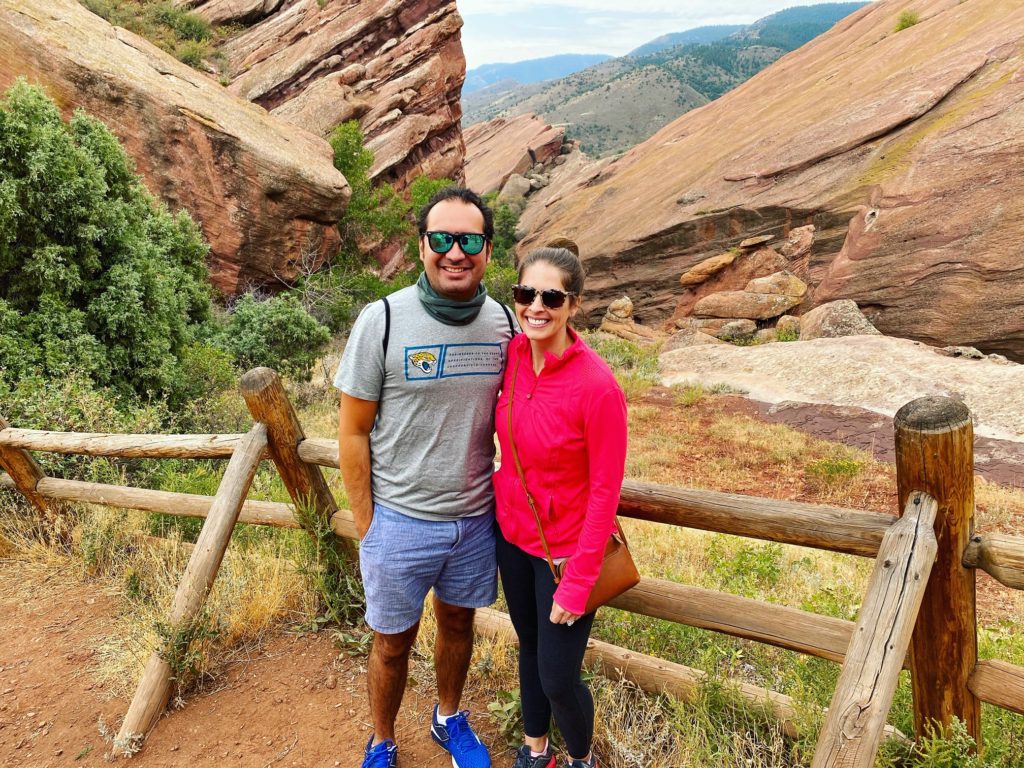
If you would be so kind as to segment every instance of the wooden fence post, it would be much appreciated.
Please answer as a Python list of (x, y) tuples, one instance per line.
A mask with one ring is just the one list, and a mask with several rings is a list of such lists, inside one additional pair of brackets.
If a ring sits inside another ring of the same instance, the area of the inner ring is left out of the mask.
[[(176, 592), (168, 621), (171, 632), (187, 632), (193, 625), (212, 587), (246, 496), (267, 444), (267, 431), (263, 424), (257, 423), (243, 440), (232, 456), (195, 545), (188, 565)], [(129, 756), (135, 753), (166, 707), (171, 693), (174, 672), (165, 657), (170, 648), (163, 648), (152, 653), (146, 665), (142, 678), (114, 743), (114, 753)], [(182, 642), (188, 642), (187, 633)]]
[(905, 510), (909, 496), (916, 491), (924, 491), (939, 503), (935, 527), (938, 550), (911, 641), (911, 668), (916, 738), (926, 735), (926, 727), (939, 723), (946, 729), (954, 716), (964, 722), (969, 733), (981, 747), (981, 712), (979, 699), (969, 690), (968, 682), (977, 662), (977, 643), (975, 571), (962, 565), (962, 558), (974, 532), (973, 427), (969, 410), (962, 402), (946, 397), (924, 397), (905, 404), (894, 418), (899, 511)]
[[(268, 448), (276, 467), (296, 506), (311, 504), (328, 526), (338, 509), (336, 502), (319, 467), (301, 460), (297, 446), (306, 438), (277, 373), (270, 368), (260, 367), (249, 371), (241, 378), (240, 389), (254, 420), (264, 423), (268, 430)], [(336, 546), (351, 559), (355, 560), (355, 548), (350, 540), (338, 538)]]
[[(54, 535), (60, 535), (59, 526), (60, 518), (59, 513), (55, 507), (47, 502), (37, 491), (37, 485), (45, 476), (41, 468), (29, 452), (21, 449), (0, 445), (0, 464), (8, 473), (18, 489), (40, 513), (44, 524), (42, 528), (43, 535), (48, 539)], [(0, 431), (10, 428), (10, 424), (0, 415)]]
[(821, 730), (811, 768), (871, 768), (884, 734), (884, 729), (937, 549), (934, 527), (937, 503), (923, 493), (914, 493), (901, 518), (884, 536), (826, 720)]

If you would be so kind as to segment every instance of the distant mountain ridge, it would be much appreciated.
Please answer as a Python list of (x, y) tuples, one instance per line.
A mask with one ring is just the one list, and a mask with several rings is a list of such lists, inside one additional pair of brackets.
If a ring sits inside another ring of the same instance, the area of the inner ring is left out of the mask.
[(748, 25), (712, 25), (703, 26), (677, 33), (672, 33), (660, 36), (629, 52), (626, 56), (635, 57), (646, 55), (679, 45), (690, 44), (705, 44), (718, 41), (744, 29)]
[(723, 27), (700, 28), (677, 34), (703, 36), (724, 34), (712, 42), (673, 43), (677, 35), (662, 36), (635, 50), (651, 52), (610, 59), (559, 79), (505, 89), (493, 86), (478, 93), (463, 94), (463, 126), (533, 111), (550, 124), (565, 124), (567, 137), (580, 140), (583, 150), (594, 157), (623, 151), (645, 139), (682, 114), (724, 94), (788, 53), (832, 27), (835, 23), (867, 3), (861, 2), (819, 4), (785, 9), (726, 35)]
[(527, 85), (533, 83), (562, 77), (607, 60), (613, 56), (601, 54), (563, 54), (554, 56), (511, 63), (498, 63), (486, 64), (467, 71), (462, 94), (471, 93), (503, 81), (514, 81), (519, 85)]

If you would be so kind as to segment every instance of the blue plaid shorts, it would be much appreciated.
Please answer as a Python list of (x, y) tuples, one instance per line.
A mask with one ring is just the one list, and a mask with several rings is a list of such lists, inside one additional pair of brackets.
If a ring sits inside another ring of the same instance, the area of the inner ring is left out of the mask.
[(497, 578), (493, 513), (447, 521), (430, 521), (413, 518), (375, 503), (371, 526), (359, 546), (360, 566), (367, 602), (366, 622), (375, 631), (386, 634), (396, 634), (407, 630), (421, 618), (425, 598), (431, 587), (442, 602), (458, 607), (477, 608), (493, 604), (497, 595)]

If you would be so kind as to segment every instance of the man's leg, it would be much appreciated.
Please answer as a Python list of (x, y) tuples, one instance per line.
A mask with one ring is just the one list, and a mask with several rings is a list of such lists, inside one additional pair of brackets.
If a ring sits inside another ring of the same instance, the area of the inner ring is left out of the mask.
[(437, 626), (435, 645), (435, 668), (439, 698), (439, 714), (445, 716), (454, 714), (458, 709), (465, 683), (472, 654), (474, 609), (450, 605), (442, 601), (435, 594), (433, 603)]
[(418, 622), (406, 631), (396, 634), (375, 633), (368, 662), (368, 686), (371, 711), (374, 727), (373, 745), (387, 739), (395, 740), (395, 723), (408, 678), (408, 660), (419, 626)]

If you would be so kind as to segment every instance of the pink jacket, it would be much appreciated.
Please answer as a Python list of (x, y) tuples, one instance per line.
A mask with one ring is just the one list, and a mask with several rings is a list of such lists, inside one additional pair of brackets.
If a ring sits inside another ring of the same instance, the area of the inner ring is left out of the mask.
[(518, 376), (514, 391), (513, 426), (516, 445), (530, 491), (535, 500), (552, 557), (569, 559), (554, 599), (569, 612), (582, 614), (599, 570), (608, 538), (612, 532), (624, 473), (627, 438), (627, 415), (624, 395), (607, 364), (571, 330), (572, 344), (560, 358), (549, 353), (539, 377), (533, 373), (529, 339), (521, 333), (510, 343), (509, 360), (496, 412), (496, 426), (501, 452), (501, 466), (494, 476), (497, 521), (506, 540), (532, 555), (544, 558), (544, 550), (515, 465), (507, 433), (508, 394), (518, 362)]

